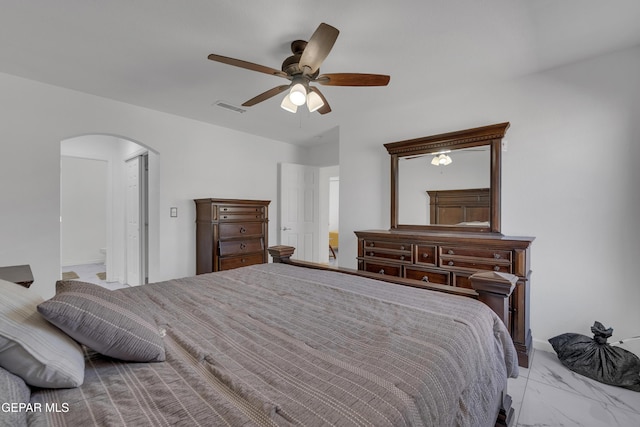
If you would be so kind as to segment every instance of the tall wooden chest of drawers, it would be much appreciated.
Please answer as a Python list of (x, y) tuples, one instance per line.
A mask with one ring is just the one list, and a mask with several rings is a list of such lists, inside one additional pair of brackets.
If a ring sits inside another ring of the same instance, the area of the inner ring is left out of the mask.
[(271, 201), (253, 200), (219, 199), (196, 199), (196, 274), (200, 274), (231, 269), (254, 264), (268, 263), (268, 206)]
[(510, 320), (507, 325), (517, 351), (520, 365), (528, 368), (532, 344), (532, 338), (529, 324), (530, 262), (530, 250), (534, 237), (510, 237), (487, 233), (449, 233), (370, 230), (354, 232), (358, 238), (358, 269), (375, 273), (471, 289), (469, 277), (475, 273), (489, 270), (514, 274), (518, 277), (518, 281), (509, 301)]

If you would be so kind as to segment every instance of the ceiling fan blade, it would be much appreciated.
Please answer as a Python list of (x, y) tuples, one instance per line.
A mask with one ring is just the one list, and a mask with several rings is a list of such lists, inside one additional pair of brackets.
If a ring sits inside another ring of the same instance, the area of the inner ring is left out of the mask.
[(348, 73), (333, 73), (329, 74), (322, 74), (315, 79), (315, 82), (323, 85), (336, 86), (386, 86), (390, 80), (390, 76), (386, 75), (374, 74)]
[(316, 111), (321, 114), (326, 114), (332, 111), (330, 106), (328, 102), (324, 96), (320, 91), (320, 90), (315, 87), (310, 86), (309, 89), (314, 92), (318, 94), (322, 100), (324, 104), (324, 105), (317, 110)]
[(309, 71), (305, 70), (305, 74), (312, 74), (316, 72), (331, 50), (339, 34), (339, 30), (325, 23), (321, 23), (311, 37), (308, 42), (301, 56), (299, 63), (301, 69), (309, 68)]
[(281, 77), (288, 78), (288, 75), (284, 72), (280, 70), (245, 61), (237, 59), (214, 54), (209, 54), (208, 59), (210, 60), (227, 64), (250, 70)]
[(264, 92), (249, 100), (242, 104), (242, 106), (247, 106), (247, 107), (255, 105), (268, 99), (284, 91), (290, 87), (289, 85), (283, 85), (271, 89)]

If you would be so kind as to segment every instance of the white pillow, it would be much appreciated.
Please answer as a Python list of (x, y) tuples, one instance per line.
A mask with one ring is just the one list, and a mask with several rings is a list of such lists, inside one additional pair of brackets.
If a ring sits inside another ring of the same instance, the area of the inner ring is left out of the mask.
[(40, 296), (26, 288), (0, 279), (0, 349), (0, 366), (12, 373), (19, 376), (29, 385), (46, 388), (67, 388), (80, 386), (84, 379), (84, 359), (81, 347), (68, 336), (45, 320), (37, 311), (37, 305), (44, 301)]

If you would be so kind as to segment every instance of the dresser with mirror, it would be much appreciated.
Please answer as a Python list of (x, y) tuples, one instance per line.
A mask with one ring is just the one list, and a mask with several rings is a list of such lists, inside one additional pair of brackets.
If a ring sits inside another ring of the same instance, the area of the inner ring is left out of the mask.
[(502, 123), (493, 125), (385, 144), (391, 159), (391, 224), (389, 230), (364, 230), (355, 232), (358, 239), (358, 269), (382, 275), (391, 275), (424, 282), (472, 289), (469, 278), (472, 274), (484, 271), (513, 274), (519, 279), (509, 301), (509, 318), (506, 323), (516, 348), (520, 365), (528, 368), (532, 346), (532, 341), (529, 323), (529, 297), (531, 282), (530, 254), (533, 237), (520, 237), (506, 236), (501, 233), (501, 171), (502, 141), (510, 123)]

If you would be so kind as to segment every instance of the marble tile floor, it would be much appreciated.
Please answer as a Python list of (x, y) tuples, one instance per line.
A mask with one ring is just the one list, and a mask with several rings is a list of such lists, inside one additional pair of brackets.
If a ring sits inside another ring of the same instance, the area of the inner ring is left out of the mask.
[(100, 279), (97, 275), (99, 273), (105, 272), (105, 265), (101, 263), (97, 263), (95, 264), (87, 264), (68, 266), (62, 267), (61, 271), (64, 273), (73, 271), (79, 276), (76, 280), (96, 284), (111, 290), (119, 289), (125, 287), (129, 287), (128, 285), (117, 282), (109, 282)]
[(604, 427), (633, 427), (640, 426), (640, 393), (622, 388), (603, 384), (570, 371), (561, 364), (555, 353), (538, 350), (533, 353), (533, 359), (529, 369), (520, 368), (520, 376), (516, 379), (509, 379), (508, 392), (512, 396), (515, 421), (513, 426), (520, 427), (565, 426)]

